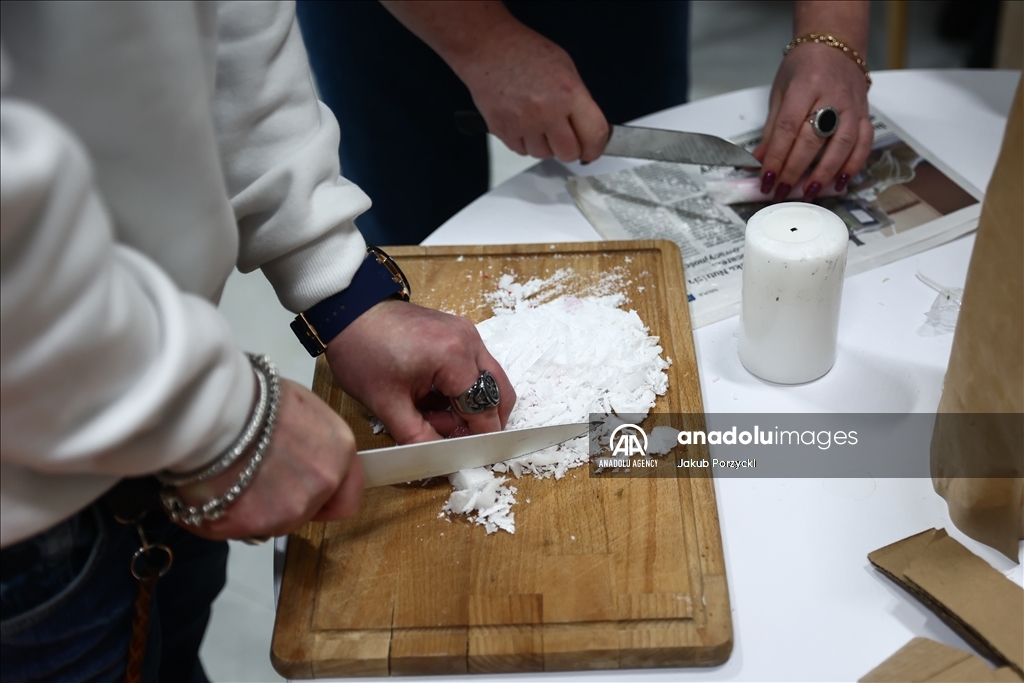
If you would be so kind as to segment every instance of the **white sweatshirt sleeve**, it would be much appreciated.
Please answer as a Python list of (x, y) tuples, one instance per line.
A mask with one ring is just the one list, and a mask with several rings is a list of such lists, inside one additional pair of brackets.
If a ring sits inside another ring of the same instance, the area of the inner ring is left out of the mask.
[(363, 257), (365, 244), (352, 221), (370, 206), (365, 193), (339, 176), (336, 119), (314, 96), (304, 50), (290, 3), (90, 5), (31, 3), (4, 6), (4, 32), (23, 68), (0, 47), (0, 193), (3, 199), (0, 220), (0, 546), (20, 540), (74, 513), (123, 477), (199, 466), (216, 456), (236, 437), (252, 408), (254, 374), (214, 302), (234, 260), (243, 271), (262, 267), (285, 306), (296, 312), (347, 286)]
[(232, 341), (230, 329), (209, 301), (181, 292), (160, 268), (142, 254), (114, 241), (110, 218), (95, 187), (85, 151), (62, 125), (34, 105), (5, 98), (0, 105), (0, 165), (2, 281), (0, 331), (2, 338), (2, 409), (3, 461), (48, 473), (94, 473), (128, 476), (151, 472), (177, 464), (198, 464), (210, 459), (236, 436), (250, 409), (254, 387), (251, 369)]
[(353, 221), (370, 207), (370, 200), (360, 188), (340, 176), (338, 156), (339, 128), (333, 113), (315, 97), (307, 58), (292, 3), (222, 3), (218, 7), (218, 55), (214, 106), (221, 157), (241, 238), (238, 266), (244, 273), (261, 266), (285, 307), (296, 313), (347, 287), (365, 254), (365, 244)]
[[(255, 382), (247, 360), (234, 343), (230, 329), (209, 300), (182, 292), (161, 268), (142, 253), (115, 240), (111, 216), (96, 185), (88, 153), (68, 128), (35, 104), (5, 95), (0, 101), (0, 437), (0, 485), (3, 546), (35, 533), (83, 507), (122, 477), (147, 474), (168, 467), (192, 468), (210, 460), (236, 437), (251, 408)], [(9, 79), (12, 65), (4, 52), (1, 89)]]

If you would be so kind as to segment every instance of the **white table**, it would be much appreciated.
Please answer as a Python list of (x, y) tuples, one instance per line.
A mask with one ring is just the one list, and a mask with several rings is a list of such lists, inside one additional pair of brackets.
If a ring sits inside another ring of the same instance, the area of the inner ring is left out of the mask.
[[(963, 536), (950, 524), (944, 501), (933, 492), (930, 480), (716, 479), (734, 629), (734, 650), (726, 664), (713, 668), (479, 676), (473, 680), (667, 680), (822, 681), (856, 680), (915, 636), (927, 636), (965, 649), (971, 649), (933, 614), (870, 566), (865, 556), (872, 550), (931, 527), (944, 527), (956, 538), (1020, 584), (1020, 569), (998, 553)], [(742, 369), (736, 354), (736, 317), (694, 331), (705, 409), (709, 412), (930, 412), (937, 408), (953, 335), (925, 337), (917, 333), (936, 294), (914, 278), (918, 269), (946, 285), (963, 286), (973, 243), (971, 236), (847, 279), (843, 297), (837, 365), (822, 379), (802, 386), (784, 387), (764, 384)], [(986, 71), (903, 71), (874, 73), (871, 103), (981, 192), (988, 185), (1019, 73)], [(432, 234), (424, 245), (588, 241), (601, 239), (572, 202), (563, 182), (570, 174), (593, 175), (625, 168), (631, 161), (608, 158), (584, 167), (552, 161), (540, 163), (479, 198)], [(732, 136), (760, 126), (767, 114), (767, 88), (752, 88), (685, 105), (640, 119), (638, 124)]]
[[(629, 672), (629, 677), (671, 680), (856, 680), (916, 634), (967, 647), (938, 619), (868, 565), (866, 554), (873, 549), (933, 526), (943, 527), (1002, 571), (1011, 571), (1013, 563), (953, 530), (941, 500), (926, 480), (789, 480), (735, 479), (716, 481), (735, 632), (735, 649), (727, 664), (714, 669)], [(844, 290), (837, 365), (820, 381), (786, 388), (760, 382), (741, 367), (736, 353), (737, 317), (695, 331), (704, 407), (709, 412), (928, 412), (937, 408), (953, 335), (926, 337), (917, 333), (936, 294), (914, 278), (919, 269), (946, 285), (963, 286), (974, 235), (848, 279)], [(981, 192), (988, 185), (1019, 73), (983, 71), (901, 71), (875, 74), (870, 102)], [(499, 186), (460, 212), (425, 240), (424, 245), (575, 241), (601, 239), (567, 194), (564, 181), (568, 175), (595, 175), (625, 168), (631, 161), (607, 158), (586, 166), (546, 161)], [(640, 125), (698, 131), (730, 138), (762, 124), (767, 113), (767, 88), (753, 88), (677, 107), (638, 120)], [(586, 679), (622, 679), (622, 673), (586, 673)], [(579, 675), (547, 674), (532, 679), (572, 679)]]

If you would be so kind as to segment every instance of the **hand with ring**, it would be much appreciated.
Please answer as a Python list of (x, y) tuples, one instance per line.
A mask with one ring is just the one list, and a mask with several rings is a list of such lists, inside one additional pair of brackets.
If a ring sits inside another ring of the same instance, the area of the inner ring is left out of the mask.
[(516, 400), (516, 394), (502, 368), (486, 349), (473, 323), (466, 319), (390, 298), (375, 306), (358, 318), (328, 344), (325, 354), (334, 375), (343, 389), (363, 403), (384, 425), (399, 444), (428, 441), (462, 433), (480, 433), (503, 430)]
[[(788, 197), (794, 188), (798, 188), (804, 201), (812, 201), (826, 186), (841, 191), (867, 160), (873, 140), (873, 130), (869, 118), (866, 75), (848, 53), (823, 43), (805, 42), (792, 48), (781, 63), (772, 87), (769, 109), (762, 142), (753, 153), (762, 163), (761, 190), (769, 199), (780, 201)], [(855, 3), (798, 2), (796, 7), (795, 34), (830, 31), (830, 26), (839, 25), (835, 32), (861, 52), (866, 38), (867, 8)], [(850, 12), (849, 16), (833, 16), (840, 12)], [(817, 164), (810, 168), (817, 157)]]

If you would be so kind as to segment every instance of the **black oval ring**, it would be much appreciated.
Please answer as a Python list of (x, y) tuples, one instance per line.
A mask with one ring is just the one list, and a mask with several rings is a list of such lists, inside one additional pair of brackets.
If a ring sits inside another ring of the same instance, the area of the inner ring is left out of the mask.
[(823, 138), (827, 138), (834, 134), (838, 128), (839, 122), (839, 114), (832, 106), (827, 106), (813, 112), (808, 121), (812, 126), (812, 129), (817, 136)]

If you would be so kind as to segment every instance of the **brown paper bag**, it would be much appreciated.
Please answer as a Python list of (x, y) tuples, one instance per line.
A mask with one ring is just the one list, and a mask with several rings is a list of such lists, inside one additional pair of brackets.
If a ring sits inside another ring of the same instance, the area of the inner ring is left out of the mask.
[(1018, 540), (1024, 536), (1024, 488), (1022, 418), (1024, 409), (1024, 193), (1024, 107), (1019, 83), (1009, 118), (1000, 155), (986, 194), (967, 278), (931, 447), (931, 468), (935, 490), (946, 499), (953, 523), (966, 534), (1018, 562)]

